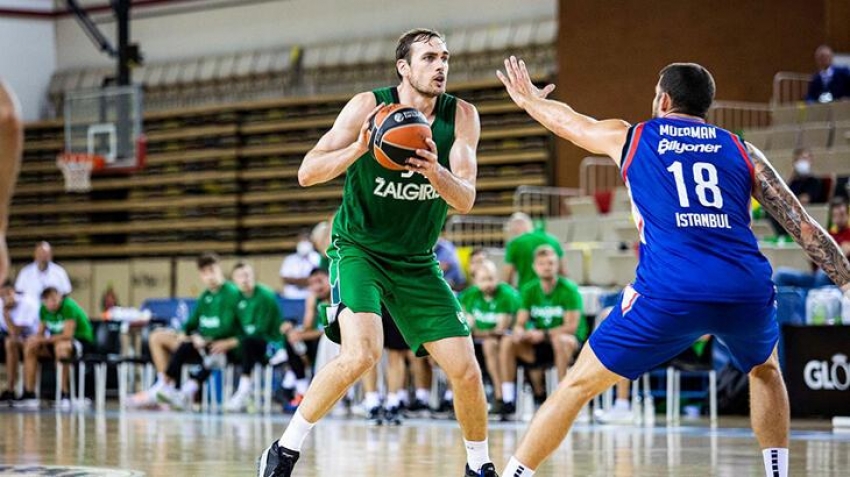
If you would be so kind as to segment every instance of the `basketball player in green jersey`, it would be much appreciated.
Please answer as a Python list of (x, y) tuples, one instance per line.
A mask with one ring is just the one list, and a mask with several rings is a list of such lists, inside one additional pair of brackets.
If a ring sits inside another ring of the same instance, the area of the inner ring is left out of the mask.
[[(357, 380), (377, 363), (382, 353), (381, 303), (385, 304), (410, 348), (420, 356), (430, 354), (445, 371), (454, 390), (456, 415), (462, 429), (467, 452), (466, 476), (498, 476), (487, 451), (487, 407), (481, 376), (464, 316), (435, 259), (433, 248), (443, 227), (449, 205), (461, 213), (470, 212), (475, 201), (476, 150), (481, 128), (475, 107), (445, 93), (450, 57), (441, 33), (420, 28), (401, 35), (396, 50), (396, 66), (400, 85), (355, 95), (341, 112), (331, 130), (321, 138), (315, 148), (306, 155), (298, 174), (302, 186), (324, 183), (346, 173), (343, 202), (334, 220), (329, 256), (333, 306), (329, 311), (328, 337), (341, 339), (341, 354), (317, 373), (306, 395), (280, 440), (275, 442), (261, 455), (259, 476), (290, 476), (307, 434)], [(418, 108), (432, 124), (433, 141), (429, 141), (429, 150), (417, 150), (417, 158), (409, 158), (405, 171), (390, 171), (380, 166), (369, 151), (368, 119), (384, 104), (399, 103)]]
[(4, 282), (7, 277), (9, 262), (8, 250), (5, 237), (8, 223), (9, 208), (15, 185), (18, 176), (23, 148), (23, 125), (20, 108), (16, 97), (11, 89), (0, 78), (0, 283)]

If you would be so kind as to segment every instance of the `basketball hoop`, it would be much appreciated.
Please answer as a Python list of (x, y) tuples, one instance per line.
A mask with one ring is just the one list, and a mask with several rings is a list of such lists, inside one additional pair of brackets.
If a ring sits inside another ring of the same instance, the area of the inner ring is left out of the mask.
[(91, 174), (93, 170), (101, 170), (105, 165), (105, 159), (101, 156), (97, 155), (73, 153), (63, 153), (58, 155), (57, 160), (57, 165), (63, 174), (65, 182), (65, 192), (82, 193), (91, 191)]

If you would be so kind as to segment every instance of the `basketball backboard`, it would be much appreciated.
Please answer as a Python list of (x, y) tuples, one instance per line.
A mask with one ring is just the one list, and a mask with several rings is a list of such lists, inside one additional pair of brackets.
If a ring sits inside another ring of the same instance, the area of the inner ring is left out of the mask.
[(100, 172), (133, 172), (144, 166), (145, 147), (142, 120), (142, 93), (140, 85), (108, 87), (98, 89), (69, 92), (65, 100), (64, 108), (65, 130), (65, 153), (82, 154), (103, 157), (104, 167)]

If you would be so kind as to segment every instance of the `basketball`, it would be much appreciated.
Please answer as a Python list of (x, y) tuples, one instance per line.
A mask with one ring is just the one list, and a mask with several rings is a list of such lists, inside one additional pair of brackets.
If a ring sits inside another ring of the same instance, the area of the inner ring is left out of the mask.
[(421, 112), (415, 108), (397, 104), (391, 104), (380, 109), (373, 117), (372, 136), (370, 143), (372, 152), (378, 163), (389, 170), (405, 170), (405, 164), (408, 158), (416, 156), (416, 149), (429, 149), (425, 139), (432, 138), (432, 133), (429, 122)]

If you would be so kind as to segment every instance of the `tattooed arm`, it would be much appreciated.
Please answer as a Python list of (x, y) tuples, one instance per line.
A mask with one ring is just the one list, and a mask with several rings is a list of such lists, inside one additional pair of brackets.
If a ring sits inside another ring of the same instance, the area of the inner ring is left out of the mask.
[(836, 285), (846, 292), (850, 289), (850, 263), (836, 242), (806, 211), (759, 149), (747, 143), (747, 147), (755, 169), (755, 181), (753, 195), (768, 212), (773, 216), (804, 250), (814, 263), (820, 267)]

